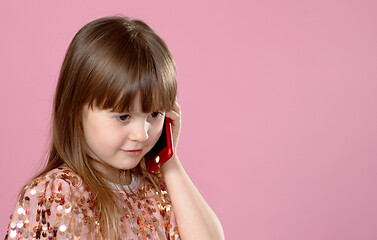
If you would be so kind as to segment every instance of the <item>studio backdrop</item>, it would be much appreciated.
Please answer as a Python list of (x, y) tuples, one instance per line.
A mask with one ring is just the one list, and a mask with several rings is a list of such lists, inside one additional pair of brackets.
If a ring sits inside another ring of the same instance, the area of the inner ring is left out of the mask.
[(104, 1), (94, 0), (88, 1), (14, 0), (0, 3), (0, 157), (1, 181), (0, 216), (0, 235), (4, 236), (19, 191), (39, 168), (47, 150), (53, 94), (65, 52), (75, 33), (86, 23), (103, 16), (120, 15), (144, 20), (166, 41), (176, 61), (178, 81), (178, 99), (182, 109), (182, 129), (178, 151), (180, 159), (197, 187), (221, 220), (227, 239), (288, 240), (334, 240), (377, 239), (377, 27), (377, 2), (372, 0), (264, 1), (244, 0), (226, 1), (120, 0)]

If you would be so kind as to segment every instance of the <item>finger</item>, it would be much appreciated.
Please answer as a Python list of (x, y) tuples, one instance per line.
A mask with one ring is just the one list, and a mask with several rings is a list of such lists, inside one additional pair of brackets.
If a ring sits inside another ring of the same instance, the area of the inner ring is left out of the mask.
[(180, 114), (174, 111), (169, 111), (167, 112), (166, 113), (166, 117), (167, 117), (173, 120), (174, 121), (180, 120)]
[(178, 102), (178, 99), (176, 99), (173, 105), (173, 108), (178, 109), (180, 109), (181, 108)]
[(179, 114), (181, 114), (181, 108), (177, 102), (176, 101), (172, 109), (172, 110)]

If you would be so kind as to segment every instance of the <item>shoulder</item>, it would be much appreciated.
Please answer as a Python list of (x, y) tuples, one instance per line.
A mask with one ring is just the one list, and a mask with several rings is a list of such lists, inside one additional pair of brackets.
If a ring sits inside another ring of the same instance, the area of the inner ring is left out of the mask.
[[(57, 168), (50, 171), (32, 180), (24, 187), (19, 196), (18, 201), (21, 205), (25, 201), (33, 198), (37, 198), (39, 204), (43, 204), (48, 200), (53, 201), (51, 200), (57, 201), (66, 195), (69, 196), (73, 194), (84, 195), (86, 190), (82, 180), (78, 175), (68, 168)], [(48, 197), (51, 199), (46, 199)]]
[(23, 192), (31, 191), (32, 192), (38, 191), (42, 191), (46, 193), (48, 192), (52, 192), (73, 191), (78, 190), (83, 187), (83, 182), (81, 178), (72, 170), (66, 167), (60, 167), (52, 170), (34, 179), (27, 184), (22, 191), (20, 196), (22, 196)]
[(44, 237), (67, 238), (75, 232), (81, 237), (86, 224), (85, 217), (89, 220), (94, 217), (91, 208), (91, 197), (81, 178), (68, 167), (54, 169), (32, 180), (24, 187), (19, 196), (9, 225), (7, 237), (24, 237), (37, 238)]

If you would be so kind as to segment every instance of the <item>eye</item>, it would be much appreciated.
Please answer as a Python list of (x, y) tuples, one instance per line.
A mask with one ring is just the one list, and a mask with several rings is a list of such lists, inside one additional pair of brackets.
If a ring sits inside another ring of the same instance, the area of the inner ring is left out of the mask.
[(130, 117), (130, 115), (119, 115), (121, 116), (117, 116), (117, 119), (122, 122), (123, 122), (127, 121)]
[(150, 116), (152, 119), (156, 119), (163, 115), (163, 113), (159, 112), (154, 112), (150, 114)]

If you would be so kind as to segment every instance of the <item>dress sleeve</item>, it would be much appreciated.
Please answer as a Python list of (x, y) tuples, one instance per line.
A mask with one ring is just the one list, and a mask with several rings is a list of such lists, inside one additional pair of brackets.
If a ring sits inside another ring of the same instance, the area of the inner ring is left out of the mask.
[(74, 239), (79, 238), (84, 239), (88, 239), (88, 226), (93, 223), (94, 217), (90, 208), (87, 193), (79, 188), (68, 173), (65, 173), (37, 179), (26, 186), (20, 194), (10, 221), (5, 239)]

